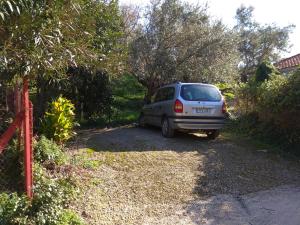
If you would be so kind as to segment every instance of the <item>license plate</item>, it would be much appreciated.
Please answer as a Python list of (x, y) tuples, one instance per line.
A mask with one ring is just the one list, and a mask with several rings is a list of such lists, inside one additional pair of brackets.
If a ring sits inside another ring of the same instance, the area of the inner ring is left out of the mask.
[(209, 108), (195, 108), (195, 112), (198, 113), (210, 113), (211, 109)]

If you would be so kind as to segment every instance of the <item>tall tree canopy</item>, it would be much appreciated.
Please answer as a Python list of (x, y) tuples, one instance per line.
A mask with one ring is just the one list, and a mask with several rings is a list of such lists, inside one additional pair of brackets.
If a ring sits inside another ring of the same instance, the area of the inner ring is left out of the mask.
[(253, 7), (246, 7), (242, 5), (241, 7), (237, 9), (235, 18), (236, 18), (237, 23), (235, 27), (236, 30), (239, 35), (238, 49), (240, 53), (240, 57), (243, 65), (240, 72), (242, 81), (246, 81), (250, 75), (255, 73), (256, 67), (264, 61), (267, 60), (273, 62), (279, 59), (280, 53), (287, 51), (289, 48), (289, 36), (294, 26), (290, 25), (285, 27), (279, 27), (274, 24), (265, 25), (261, 25), (253, 19)]
[(145, 17), (141, 19), (143, 27), (132, 42), (130, 48), (129, 60), (132, 72), (138, 79), (148, 90), (147, 98), (149, 99), (153, 93), (160, 85), (178, 80), (185, 81), (212, 82), (228, 80), (234, 78), (235, 70), (237, 63), (237, 52), (234, 46), (235, 42), (235, 35), (230, 31), (219, 21), (214, 21), (209, 17), (206, 6), (193, 6), (188, 4), (184, 4), (177, 0), (166, 0), (162, 2), (153, 2), (146, 12)]
[(67, 1), (55, 0), (1, 0), (0, 5), (0, 68), (3, 73), (12, 77), (17, 76), (29, 76), (34, 77), (38, 74), (62, 74), (71, 66), (83, 65), (87, 66), (103, 65), (105, 61), (107, 67), (112, 67), (110, 60), (112, 53), (117, 44), (117, 40), (121, 33), (119, 28), (121, 21), (118, 11), (118, 3), (114, 1), (72, 0)]
[[(66, 84), (70, 84), (74, 74), (71, 74), (70, 68), (79, 68), (87, 74), (111, 74), (120, 73), (124, 68), (126, 57), (125, 45), (121, 39), (123, 36), (122, 24), (123, 22), (119, 8), (118, 1), (112, 0), (70, 0), (66, 1), (58, 0), (0, 0), (0, 85), (4, 85), (16, 78), (27, 76), (31, 81), (31, 86), (36, 90), (35, 103), (35, 117), (37, 118), (42, 116), (49, 101), (66, 88)], [(101, 95), (101, 90), (92, 94)], [(84, 98), (81, 96), (77, 96), (76, 100)], [(78, 87), (69, 87), (70, 91)], [(93, 99), (88, 99), (92, 101), (85, 104), (92, 104)], [(100, 78), (102, 76), (97, 76), (97, 82)], [(73, 102), (78, 106), (79, 102)], [(78, 95), (83, 92), (77, 92)]]

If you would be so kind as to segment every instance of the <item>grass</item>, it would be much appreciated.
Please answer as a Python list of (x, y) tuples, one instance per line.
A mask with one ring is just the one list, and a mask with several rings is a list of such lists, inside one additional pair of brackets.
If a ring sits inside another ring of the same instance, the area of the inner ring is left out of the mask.
[(95, 150), (88, 148), (83, 148), (85, 149), (80, 149), (71, 159), (71, 163), (74, 165), (80, 166), (86, 169), (97, 170), (95, 169), (99, 168), (102, 163), (102, 161), (94, 157), (94, 154)]
[(241, 146), (245, 147), (250, 146), (254, 147), (256, 149), (261, 150), (274, 151), (275, 148), (277, 151), (278, 146), (272, 145), (271, 145), (268, 143), (262, 141), (262, 140), (254, 138), (244, 134), (236, 133), (230, 130), (226, 129), (226, 130), (222, 132), (222, 136), (225, 140), (229, 140), (233, 141)]
[(112, 85), (113, 83), (112, 89), (114, 101), (113, 104), (113, 114), (111, 122), (111, 125), (115, 126), (127, 124), (137, 121), (140, 111), (143, 105), (143, 100), (146, 91), (144, 87), (139, 83), (135, 77), (129, 74), (124, 74), (122, 77), (112, 80)]
[(276, 155), (280, 155), (282, 157), (286, 159), (297, 160), (299, 160), (299, 155), (295, 154), (296, 151), (297, 153), (297, 149), (292, 150), (292, 152), (289, 148), (287, 152), (286, 148), (282, 145), (279, 145), (276, 139), (272, 141), (272, 139), (271, 138), (267, 139), (265, 137), (261, 137), (259, 134), (251, 132), (244, 127), (240, 128), (238, 124), (228, 124), (225, 128), (222, 133), (222, 136), (224, 139), (232, 141), (243, 147), (247, 148), (248, 147), (255, 149), (257, 151), (261, 151), (271, 153)]
[(112, 114), (110, 118), (107, 116), (103, 116), (91, 121), (81, 121), (81, 127), (87, 128), (91, 127), (95, 127), (102, 128), (108, 126), (113, 127), (117, 127), (117, 126), (130, 124), (137, 121), (141, 110), (143, 106), (144, 102), (143, 100), (146, 92), (146, 89), (139, 83), (135, 77), (129, 74), (124, 74), (123, 76), (112, 79), (111, 83), (112, 89), (113, 102), (111, 107), (112, 111)]

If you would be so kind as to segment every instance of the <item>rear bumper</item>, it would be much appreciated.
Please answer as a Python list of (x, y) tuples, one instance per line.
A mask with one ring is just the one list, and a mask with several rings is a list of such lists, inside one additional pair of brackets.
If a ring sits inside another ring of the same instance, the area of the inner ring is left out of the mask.
[(225, 123), (225, 117), (172, 117), (174, 118), (170, 118), (170, 122), (173, 129), (195, 130), (209, 130), (213, 129), (214, 130), (223, 128), (223, 127)]

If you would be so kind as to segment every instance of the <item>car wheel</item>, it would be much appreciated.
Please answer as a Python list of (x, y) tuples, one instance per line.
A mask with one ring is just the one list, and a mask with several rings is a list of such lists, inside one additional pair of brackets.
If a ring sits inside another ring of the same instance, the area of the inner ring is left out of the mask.
[(144, 114), (140, 114), (138, 121), (138, 126), (143, 128), (146, 127), (145, 117)]
[(170, 138), (174, 136), (174, 129), (171, 128), (168, 118), (164, 118), (162, 122), (162, 135), (165, 137)]
[(220, 130), (210, 130), (206, 132), (208, 139), (212, 140), (217, 138), (218, 137), (220, 132), (218, 131)]

